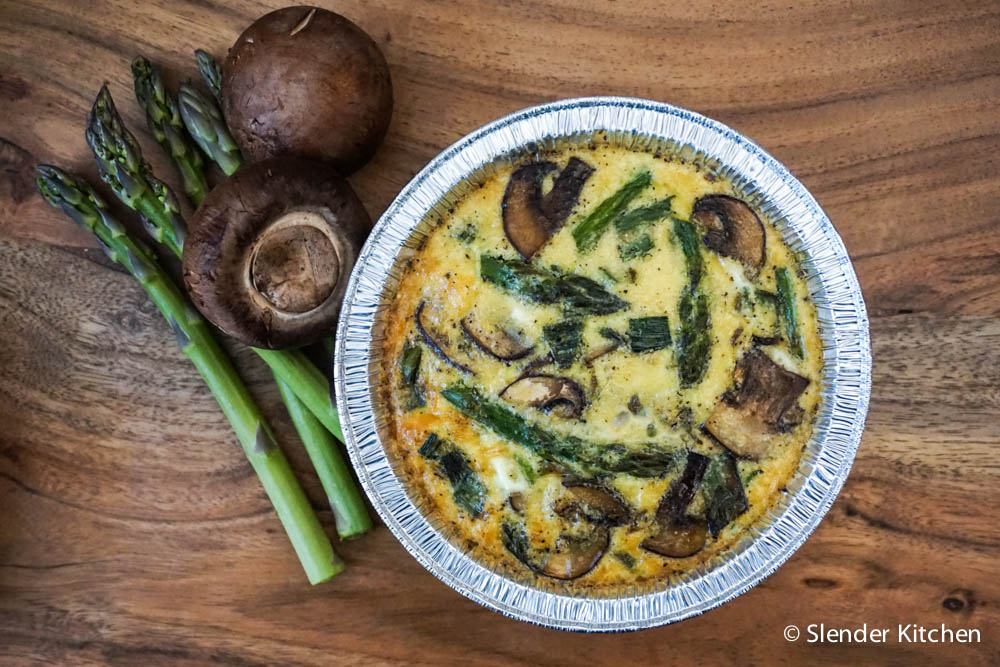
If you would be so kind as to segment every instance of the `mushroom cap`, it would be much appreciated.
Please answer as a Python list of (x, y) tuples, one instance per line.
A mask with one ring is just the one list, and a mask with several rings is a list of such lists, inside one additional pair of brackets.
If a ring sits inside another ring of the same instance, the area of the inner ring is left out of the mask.
[(331, 166), (296, 157), (280, 157), (247, 166), (212, 190), (195, 214), (183, 254), (184, 279), (191, 298), (199, 311), (222, 331), (253, 347), (278, 349), (309, 344), (334, 330), (348, 277), (372, 222), (350, 186)]
[(226, 122), (245, 157), (254, 162), (288, 152), (332, 163), (345, 174), (355, 171), (371, 157), (386, 133), (392, 115), (393, 97), (389, 70), (385, 58), (372, 38), (348, 19), (331, 11), (309, 6), (293, 6), (270, 12), (254, 22), (238, 37), (222, 67), (221, 103)]
[(798, 398), (809, 384), (809, 380), (778, 365), (764, 352), (758, 348), (752, 348), (739, 362), (735, 374), (738, 387), (734, 395), (721, 401), (706, 420), (704, 426), (708, 433), (736, 455), (747, 459), (758, 460), (767, 454), (780, 430), (780, 422), (783, 416), (796, 405)]
[(742, 200), (724, 194), (714, 194), (701, 197), (695, 202), (691, 218), (703, 228), (705, 245), (720, 255), (731, 257), (742, 263), (750, 280), (755, 279), (764, 263), (766, 238), (763, 225), (756, 213)]
[(543, 181), (547, 175), (559, 168), (552, 162), (534, 162), (521, 165), (512, 173), (505, 191), (501, 207), (504, 231), (509, 241), (525, 259), (530, 259), (562, 227), (578, 200), (583, 186), (594, 170), (590, 165), (573, 156), (554, 181), (551, 190), (543, 196), (542, 191)]

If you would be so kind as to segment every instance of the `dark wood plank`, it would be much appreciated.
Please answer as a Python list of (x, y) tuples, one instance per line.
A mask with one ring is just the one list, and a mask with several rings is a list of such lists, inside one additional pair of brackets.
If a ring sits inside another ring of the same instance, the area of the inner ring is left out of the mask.
[[(547, 631), (503, 618), (466, 600), (425, 572), (382, 526), (360, 541), (338, 545), (351, 568), (329, 585), (308, 588), (253, 474), (207, 392), (138, 288), (105, 260), (90, 238), (34, 196), (30, 171), (36, 161), (51, 161), (97, 176), (82, 136), (86, 113), (100, 83), (106, 80), (157, 171), (173, 180), (132, 99), (128, 62), (139, 51), (163, 65), (171, 83), (196, 75), (190, 53), (199, 46), (221, 55), (246, 23), (278, 3), (226, 1), (61, 3), (48, 0), (9, 0), (0, 5), (0, 518), (0, 657), (5, 664), (616, 664), (926, 664), (934, 662), (987, 665), (1000, 663), (1000, 529), (991, 514), (1000, 503), (1000, 197), (996, 156), (1000, 150), (1000, 7), (993, 1), (926, 2), (668, 3), (393, 1), (337, 3), (337, 9), (369, 31), (384, 49), (393, 74), (397, 103), (389, 134), (377, 157), (351, 180), (374, 216), (435, 153), (481, 124), (526, 105), (578, 94), (620, 94), (658, 98), (708, 114), (748, 134), (793, 169), (829, 212), (853, 256), (872, 316), (875, 386), (866, 434), (848, 485), (816, 533), (772, 578), (728, 605), (679, 625), (631, 635), (587, 636)], [(975, 646), (787, 643), (780, 634), (791, 623), (835, 627), (919, 625), (979, 628), (983, 642)], [(285, 443), (293, 436), (266, 370), (246, 350), (230, 347), (239, 368)], [(318, 509), (323, 506), (321, 490), (302, 452), (288, 448), (295, 469)]]

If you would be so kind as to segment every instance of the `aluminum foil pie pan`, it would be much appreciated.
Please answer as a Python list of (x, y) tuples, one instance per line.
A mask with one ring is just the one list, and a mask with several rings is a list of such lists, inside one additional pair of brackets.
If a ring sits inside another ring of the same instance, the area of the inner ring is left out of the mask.
[[(361, 483), (379, 515), (402, 544), (426, 569), (463, 595), (507, 616), (557, 629), (597, 632), (627, 631), (660, 626), (700, 614), (743, 594), (781, 566), (817, 527), (846, 480), (862, 436), (871, 391), (871, 357), (868, 319), (859, 284), (842, 240), (816, 201), (782, 164), (748, 138), (719, 122), (668, 104), (633, 98), (598, 97), (563, 100), (518, 111), (475, 130), (439, 154), (407, 184), (376, 224), (352, 272), (344, 300), (336, 339), (335, 390), (347, 448)], [(705, 169), (727, 178), (747, 201), (766, 214), (801, 258), (819, 318), (824, 357), (823, 397), (814, 432), (784, 496), (739, 542), (698, 569), (667, 581), (653, 590), (629, 590), (614, 596), (590, 597), (553, 592), (521, 583), (475, 560), (435, 525), (396, 473), (384, 443), (388, 424), (377, 386), (383, 364), (380, 354), (385, 306), (392, 301), (407, 259), (441, 214), (498, 167), (545, 150), (599, 141), (701, 163)]]

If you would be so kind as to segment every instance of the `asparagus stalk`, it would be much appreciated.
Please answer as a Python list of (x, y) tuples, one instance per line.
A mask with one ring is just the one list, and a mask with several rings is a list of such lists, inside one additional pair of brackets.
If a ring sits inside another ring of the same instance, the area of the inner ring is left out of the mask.
[(449, 481), (452, 487), (453, 498), (457, 506), (461, 508), (474, 517), (480, 516), (484, 508), (486, 497), (486, 489), (460, 448), (442, 439), (435, 433), (430, 433), (417, 452), (429, 461), (434, 462), (441, 472)]
[(592, 212), (576, 223), (571, 232), (579, 252), (588, 252), (594, 248), (613, 220), (622, 215), (629, 204), (651, 184), (652, 180), (650, 172), (646, 170), (642, 170), (633, 175), (621, 188), (599, 204)]
[(177, 103), (166, 90), (159, 73), (147, 58), (140, 56), (134, 59), (131, 66), (136, 97), (145, 112), (150, 132), (163, 149), (171, 158), (181, 178), (185, 193), (194, 206), (198, 206), (207, 194), (208, 186), (203, 167), (203, 162), (198, 150), (185, 131)]
[(96, 158), (101, 179), (111, 187), (117, 197), (130, 208), (139, 213), (148, 232), (155, 240), (168, 246), (175, 254), (180, 255), (183, 246), (185, 230), (178, 203), (166, 185), (154, 177), (149, 166), (143, 159), (140, 148), (134, 137), (125, 127), (105, 83), (101, 89), (94, 103), (86, 132), (86, 139)]
[(36, 184), (44, 199), (94, 234), (109, 257), (122, 266), (140, 283), (171, 327), (182, 351), (196, 366), (233, 428), (249, 461), (259, 477), (312, 584), (330, 579), (344, 568), (344, 564), (335, 553), (324, 531), (255, 403), (227, 358), (211, 335), (208, 325), (159, 266), (148, 248), (129, 237), (124, 227), (109, 214), (104, 203), (89, 184), (55, 167), (43, 165), (38, 167)]
[(461, 384), (453, 384), (442, 391), (441, 395), (463, 414), (499, 435), (530, 450), (540, 457), (560, 465), (584, 477), (598, 476), (610, 473), (627, 473), (637, 477), (660, 477), (670, 471), (684, 455), (683, 443), (678, 441), (669, 447), (654, 443), (631, 447), (616, 443), (598, 443), (588, 442), (574, 436), (557, 434), (529, 421), (505, 406), (487, 399), (477, 389)]
[[(143, 182), (153, 178), (149, 167), (143, 160), (137, 143), (122, 121), (105, 86), (98, 97), (90, 124), (94, 129), (93, 133), (88, 127), (87, 140), (98, 159), (103, 179), (106, 170), (102, 166), (102, 155), (110, 153), (106, 144), (128, 146), (131, 160), (126, 163), (114, 162), (115, 173), (125, 177), (125, 187), (121, 178), (106, 181), (125, 204), (133, 208), (144, 206), (153, 213), (146, 219), (155, 239), (168, 238), (167, 230), (175, 230), (183, 240), (184, 221), (179, 214), (167, 216), (162, 208), (148, 204), (151, 190), (143, 187)], [(268, 364), (278, 381), (285, 384), (336, 438), (342, 441), (343, 436), (333, 402), (333, 395), (328, 381), (308, 360), (302, 352), (295, 350), (276, 351), (251, 348)], [(342, 505), (333, 507), (336, 518), (343, 518), (343, 529), (338, 521), (338, 531), (354, 535), (371, 527), (371, 520), (357, 485), (352, 482), (337, 493), (327, 495)], [(327, 442), (308, 442), (307, 451), (329, 450), (324, 457), (312, 459), (322, 479), (344, 481), (346, 477), (337, 470), (347, 468), (341, 453)], [(167, 245), (177, 256), (181, 257), (183, 241)], [(338, 469), (318, 470), (333, 460), (339, 461)], [(312, 431), (299, 432), (303, 440), (311, 437)], [(141, 169), (134, 171), (129, 169), (129, 165), (140, 165)], [(298, 406), (287, 405), (291, 414)]]
[(700, 287), (704, 266), (701, 251), (701, 241), (690, 222), (674, 218), (674, 234), (680, 243), (686, 262), (689, 283), (682, 292), (679, 303), (680, 329), (676, 340), (677, 350), (677, 366), (680, 382), (683, 387), (690, 387), (699, 383), (703, 378), (707, 368), (711, 350), (710, 319), (708, 296)]
[(518, 259), (511, 259), (483, 253), (480, 257), (480, 275), (484, 280), (537, 303), (561, 305), (567, 312), (576, 315), (605, 315), (629, 308), (627, 302), (608, 291), (598, 283), (584, 276), (547, 269)]
[(800, 331), (799, 331), (794, 287), (786, 267), (779, 267), (775, 272), (780, 308), (781, 318), (784, 322), (789, 348), (796, 357), (803, 358), (803, 345)]
[(352, 507), (359, 503), (363, 504), (349, 468), (337, 450), (337, 445), (330, 433), (304, 405), (286, 383), (278, 380), (277, 384), (292, 421), (304, 445), (316, 471), (334, 513), (336, 528), (341, 539), (356, 538), (371, 529), (372, 523), (368, 512), (344, 512), (343, 508)]
[(189, 83), (180, 85), (178, 97), (181, 117), (187, 130), (201, 148), (227, 175), (231, 175), (242, 166), (243, 160), (238, 148), (227, 127), (215, 100), (203, 94)]
[(216, 101), (221, 103), (221, 72), (217, 62), (212, 55), (202, 49), (196, 49), (195, 55), (199, 71), (203, 79)]

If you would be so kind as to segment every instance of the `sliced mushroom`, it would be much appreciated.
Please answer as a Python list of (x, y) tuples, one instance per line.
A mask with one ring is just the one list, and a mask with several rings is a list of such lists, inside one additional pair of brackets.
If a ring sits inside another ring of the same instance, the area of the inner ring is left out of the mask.
[(540, 574), (562, 580), (568, 580), (578, 578), (591, 570), (604, 554), (610, 543), (609, 529), (602, 525), (595, 525), (587, 534), (580, 536), (563, 534), (559, 537), (554, 551), (540, 553), (533, 548), (527, 538), (523, 524), (506, 522), (502, 525), (501, 538), (506, 549), (528, 568)]
[(688, 507), (694, 498), (709, 463), (709, 458), (689, 449), (684, 469), (680, 476), (672, 482), (661, 500), (657, 510), (657, 520), (666, 521), (669, 517), (678, 518), (683, 517)]
[(461, 321), (462, 328), (470, 339), (481, 349), (500, 360), (509, 361), (520, 359), (528, 355), (534, 348), (499, 327), (489, 328), (482, 323), (475, 310), (471, 310)]
[(470, 368), (456, 360), (457, 353), (453, 348), (447, 335), (435, 328), (429, 318), (426, 309), (426, 302), (420, 302), (415, 314), (416, 327), (431, 348), (438, 356), (458, 370), (467, 373), (472, 373)]
[(588, 164), (574, 157), (570, 159), (566, 166), (555, 180), (552, 189), (542, 197), (542, 183), (546, 176), (559, 167), (550, 162), (534, 162), (520, 166), (512, 173), (503, 197), (502, 210), (504, 231), (511, 243), (525, 259), (530, 259), (563, 224), (577, 201), (582, 187), (594, 170)]
[(719, 403), (705, 422), (704, 427), (708, 433), (736, 455), (748, 459), (757, 460), (766, 455), (783, 425), (785, 413), (795, 406), (798, 398), (808, 385), (809, 380), (778, 365), (765, 353), (758, 348), (753, 348), (741, 360), (736, 370), (737, 389)]
[(705, 521), (690, 517), (684, 517), (679, 519), (670, 519), (665, 522), (660, 522), (658, 532), (642, 540), (640, 547), (646, 550), (671, 558), (682, 558), (691, 556), (698, 552), (704, 547), (707, 540), (707, 525)]
[(519, 514), (523, 514), (525, 506), (524, 496), (519, 492), (513, 492), (508, 498), (508, 502), (512, 510), (513, 510)]
[(602, 526), (595, 526), (594, 530), (587, 535), (581, 538), (561, 534), (557, 547), (557, 551), (550, 553), (539, 569), (540, 573), (553, 578), (565, 580), (575, 579), (589, 572), (597, 563), (607, 550), (610, 540), (608, 528)]
[(644, 549), (670, 558), (684, 558), (698, 552), (704, 547), (707, 537), (707, 523), (703, 520), (687, 516), (686, 512), (697, 491), (709, 463), (709, 458), (689, 450), (684, 470), (680, 476), (672, 482), (661, 500), (657, 510), (657, 532), (644, 539), (639, 545)]
[(579, 199), (579, 195), (585, 183), (595, 169), (582, 160), (572, 156), (554, 182), (551, 190), (540, 200), (540, 207), (549, 226), (550, 236), (556, 232), (566, 220)]
[(590, 522), (618, 526), (627, 523), (630, 517), (628, 506), (624, 500), (616, 492), (590, 480), (581, 480), (571, 477), (563, 480), (563, 485), (568, 493), (566, 499), (555, 508), (556, 512), (565, 518), (575, 515), (581, 515)]
[(513, 406), (538, 408), (564, 418), (575, 418), (581, 414), (585, 406), (585, 394), (579, 384), (568, 378), (549, 375), (529, 375), (513, 382), (503, 389), (498, 396)]
[(704, 238), (706, 246), (721, 255), (734, 258), (743, 264), (749, 279), (755, 279), (764, 263), (765, 253), (765, 234), (763, 225), (754, 211), (743, 201), (727, 195), (714, 194), (699, 198), (694, 205), (691, 219), (703, 229), (705, 234)]

